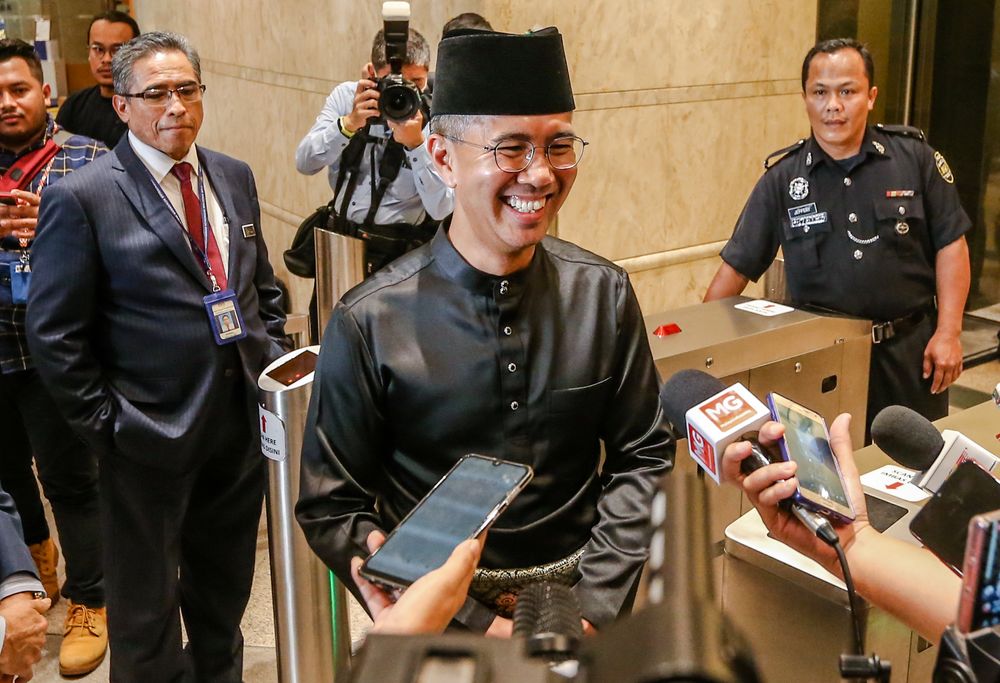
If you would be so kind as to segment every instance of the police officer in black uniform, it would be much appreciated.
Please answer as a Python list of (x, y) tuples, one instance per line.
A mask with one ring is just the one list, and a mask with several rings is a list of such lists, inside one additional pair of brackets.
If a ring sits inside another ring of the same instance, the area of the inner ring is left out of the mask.
[(895, 403), (908, 406), (932, 420), (945, 416), (948, 409), (947, 388), (962, 372), (962, 353), (959, 338), (970, 278), (968, 249), (964, 235), (972, 225), (961, 206), (951, 170), (942, 155), (931, 148), (917, 128), (866, 124), (877, 94), (871, 55), (863, 45), (849, 38), (820, 42), (807, 53), (802, 70), (803, 95), (813, 135), (771, 155), (765, 163), (766, 171), (754, 189), (721, 256), (723, 261), (705, 296), (706, 301), (741, 293), (750, 279), (756, 281), (771, 264), (780, 245), (783, 251), (788, 285), (793, 303), (873, 319), (873, 345), (868, 403), (868, 425), (881, 408)]

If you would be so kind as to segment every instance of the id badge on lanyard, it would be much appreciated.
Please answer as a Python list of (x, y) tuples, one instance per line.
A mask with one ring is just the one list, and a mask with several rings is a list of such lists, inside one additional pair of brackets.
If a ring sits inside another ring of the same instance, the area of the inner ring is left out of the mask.
[(12, 298), (12, 304), (27, 304), (31, 276), (30, 257), (27, 251), (22, 251), (20, 260), (9, 264), (11, 282)]
[(240, 310), (237, 295), (232, 289), (221, 289), (213, 272), (207, 253), (209, 241), (209, 224), (207, 212), (207, 200), (204, 185), (204, 169), (198, 175), (198, 191), (201, 211), (204, 251), (196, 244), (158, 182), (150, 175), (154, 187), (173, 215), (182, 231), (188, 239), (193, 251), (202, 262), (205, 272), (213, 288), (213, 292), (202, 299), (209, 321), (211, 331), (216, 344), (223, 345), (236, 342), (247, 337), (243, 316)]

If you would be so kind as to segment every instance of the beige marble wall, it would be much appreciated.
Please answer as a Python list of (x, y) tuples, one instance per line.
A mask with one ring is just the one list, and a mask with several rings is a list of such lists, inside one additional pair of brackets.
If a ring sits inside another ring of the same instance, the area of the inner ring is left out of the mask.
[[(816, 3), (793, 0), (638, 0), (622, 3), (600, 0), (411, 0), (414, 26), (435, 44), (444, 21), (462, 11), (479, 11), (500, 30), (521, 31), (534, 26), (557, 25), (564, 34), (578, 108), (574, 126), (591, 144), (572, 195), (560, 215), (559, 235), (630, 267), (641, 304), (649, 312), (698, 302), (719, 261), (714, 254), (728, 236), (767, 153), (788, 144), (808, 130), (799, 98), (798, 74), (801, 57), (814, 40)], [(324, 173), (307, 179), (294, 171), (294, 150), (336, 82), (356, 78), (380, 22), (380, 1), (370, 0), (136, 0), (137, 15), (144, 30), (174, 30), (190, 36), (202, 55), (207, 117), (199, 142), (250, 162), (257, 176), (265, 232), (277, 273), (289, 282), (296, 311), (306, 307), (310, 284), (288, 275), (279, 258), (300, 220), (330, 195)], [(648, 259), (636, 267), (635, 257), (654, 255), (652, 268)]]

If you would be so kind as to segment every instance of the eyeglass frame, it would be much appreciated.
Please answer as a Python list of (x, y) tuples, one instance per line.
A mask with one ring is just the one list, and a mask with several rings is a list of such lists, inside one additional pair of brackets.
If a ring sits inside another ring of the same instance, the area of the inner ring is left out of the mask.
[[(172, 97), (176, 96), (179, 101), (185, 103), (193, 103), (201, 100), (206, 90), (206, 85), (202, 84), (188, 83), (172, 89), (168, 88), (152, 88), (136, 93), (116, 93), (117, 95), (127, 98), (137, 98), (142, 99), (148, 106), (166, 106), (170, 101)], [(190, 86), (195, 86), (199, 92), (197, 99), (185, 100), (178, 91), (181, 88), (185, 88)], [(162, 91), (166, 92), (166, 97), (162, 104), (154, 103), (148, 101), (147, 94), (150, 90), (155, 91)]]
[(88, 51), (95, 53), (101, 60), (106, 54), (110, 54), (112, 57), (127, 43), (119, 43), (108, 46), (98, 43), (87, 44)]
[(509, 170), (502, 167), (496, 151), (511, 140), (504, 140), (494, 145), (483, 145), (439, 132), (442, 137), (493, 153), (494, 160), (498, 169), (506, 173), (520, 173), (529, 168), (535, 157), (536, 149), (543, 148), (545, 159), (554, 170), (570, 170), (578, 166), (584, 155), (585, 149), (590, 143), (579, 136), (573, 135), (566, 135), (558, 137), (554, 140), (565, 140), (569, 139), (581, 141), (583, 147), (578, 159), (572, 166), (564, 167), (556, 167), (552, 162), (549, 156), (549, 149), (554, 142), (539, 146), (525, 141), (518, 141), (531, 147), (531, 151), (527, 154), (524, 166), (516, 170)]

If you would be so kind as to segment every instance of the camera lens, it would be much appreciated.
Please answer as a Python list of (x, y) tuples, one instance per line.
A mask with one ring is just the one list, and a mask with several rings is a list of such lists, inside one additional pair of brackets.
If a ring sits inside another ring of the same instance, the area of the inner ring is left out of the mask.
[(379, 102), (379, 108), (382, 115), (389, 120), (404, 121), (413, 117), (420, 110), (421, 96), (419, 90), (410, 82), (392, 74), (382, 79), (379, 84), (380, 95)]

